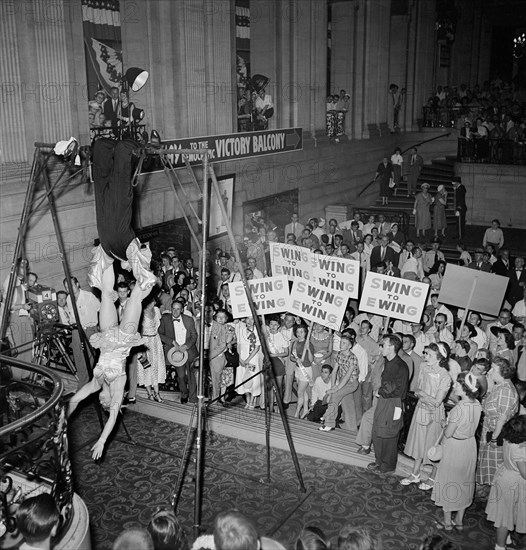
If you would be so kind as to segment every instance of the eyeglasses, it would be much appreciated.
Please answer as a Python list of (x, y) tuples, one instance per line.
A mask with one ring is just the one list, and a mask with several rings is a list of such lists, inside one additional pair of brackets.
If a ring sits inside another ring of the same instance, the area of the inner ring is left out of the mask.
[(444, 323), (445, 322), (439, 321), (434, 321), (434, 324), (436, 324), (440, 325)]

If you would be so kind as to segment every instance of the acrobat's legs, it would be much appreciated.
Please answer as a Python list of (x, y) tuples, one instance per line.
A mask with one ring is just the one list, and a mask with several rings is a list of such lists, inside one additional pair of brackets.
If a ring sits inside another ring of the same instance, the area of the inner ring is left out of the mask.
[(151, 286), (146, 290), (142, 289), (139, 284), (136, 284), (132, 291), (125, 308), (120, 325), (121, 331), (127, 334), (135, 334), (138, 330), (138, 326), (142, 310), (142, 301), (151, 293)]
[(99, 322), (101, 333), (118, 323), (118, 319), (117, 310), (114, 303), (114, 294), (115, 274), (112, 266), (111, 266), (103, 272), (102, 279), (101, 308), (99, 314)]

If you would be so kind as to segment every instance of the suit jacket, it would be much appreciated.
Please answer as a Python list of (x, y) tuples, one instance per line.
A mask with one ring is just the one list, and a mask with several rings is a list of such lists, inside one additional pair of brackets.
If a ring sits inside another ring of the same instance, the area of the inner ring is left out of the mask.
[(455, 190), (455, 195), (456, 207), (458, 211), (466, 212), (467, 210), (466, 199), (466, 189), (464, 185), (460, 184)]
[(383, 261), (387, 262), (389, 260), (393, 262), (393, 265), (396, 265), (396, 253), (390, 246), (386, 247), (384, 259), (382, 261), (381, 255), (381, 246), (375, 246), (372, 251), (371, 258), (370, 262), (371, 270), (376, 271), (377, 264)]
[(294, 233), (296, 238), (297, 240), (301, 237), (304, 227), (305, 226), (298, 222), (296, 224), (295, 233), (292, 229), (293, 225), (294, 224), (290, 223), (285, 226), (284, 235), (286, 241), (287, 234)]
[(416, 153), (416, 157), (413, 163), (414, 164), (411, 164), (412, 160), (412, 155), (409, 155), (407, 162), (408, 169), (410, 174), (416, 172), (417, 176), (419, 175), (422, 168), (424, 164), (424, 161), (422, 156)]
[(104, 102), (103, 109), (104, 115), (107, 121), (111, 122), (111, 126), (116, 126), (118, 121), (118, 113), (120, 105), (120, 100), (117, 100), (116, 110), (113, 107), (113, 98), (109, 98)]
[[(173, 346), (173, 341), (175, 340), (175, 336), (173, 324), (174, 321), (171, 312), (162, 313), (158, 332), (162, 342), (165, 355), (165, 359), (168, 364), (167, 353)], [(192, 318), (186, 315), (182, 314), (181, 319), (186, 329), (186, 338), (184, 343), (187, 347), (188, 356), (188, 360), (186, 365), (190, 365), (198, 355), (197, 347), (196, 345), (198, 337), (194, 322)]]
[(479, 270), (487, 272), (491, 272), (491, 264), (488, 262), (481, 262), (481, 266), (479, 267), (478, 268), (477, 262), (473, 261), (468, 266), (468, 268)]
[(492, 265), (492, 272), (499, 275), (503, 276), (507, 276), (511, 266), (511, 262), (509, 260), (507, 266), (500, 257), (499, 257), (496, 262)]
[[(523, 298), (524, 294), (524, 288), (526, 285), (526, 267), (523, 267), (521, 275), (518, 279), (516, 271), (513, 267), (508, 272), (509, 282), (507, 292), (507, 298), (512, 306), (517, 302)], [(520, 285), (521, 282), (523, 286)]]

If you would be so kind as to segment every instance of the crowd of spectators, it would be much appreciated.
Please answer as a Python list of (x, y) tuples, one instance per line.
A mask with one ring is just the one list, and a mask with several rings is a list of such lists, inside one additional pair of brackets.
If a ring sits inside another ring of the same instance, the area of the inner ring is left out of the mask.
[(526, 162), (526, 134), (526, 88), (496, 78), (471, 88), (465, 84), (458, 86), (438, 86), (435, 94), (429, 98), (424, 110), (424, 127), (446, 127), (455, 128), (460, 131), (458, 157), (464, 161), (497, 162), (506, 164)]
[[(428, 246), (409, 239), (382, 215), (362, 220), (359, 214), (343, 222), (313, 218), (302, 220), (294, 213), (284, 228), (253, 215), (244, 235), (236, 237), (238, 258), (220, 247), (206, 253), (206, 295), (201, 294), (201, 274), (192, 259), (169, 247), (151, 263), (159, 283), (144, 304), (140, 331), (147, 344), (129, 353), (127, 405), (135, 403), (137, 384), (144, 386), (149, 399), (162, 401), (162, 391), (179, 389), (181, 403), (197, 402), (197, 374), (201, 303), (205, 300), (205, 351), (208, 398), (217, 405), (265, 408), (264, 353), (252, 317), (233, 320), (228, 283), (241, 279), (242, 271), (248, 281), (272, 275), (270, 243), (277, 240), (306, 248), (315, 253), (359, 261), (362, 282), (368, 271), (427, 283), (431, 289), (422, 319), (417, 323), (404, 322), (360, 311), (358, 302), (350, 299), (340, 329), (336, 331), (287, 313), (266, 317), (263, 332), (284, 409), (292, 407), (295, 417), (318, 423), (321, 432), (330, 432), (339, 427), (357, 434), (358, 453), (368, 455), (374, 447), (375, 458), (369, 469), (380, 474), (395, 471), (398, 444), (415, 460), (413, 473), (401, 483), (431, 491), (431, 497), (445, 513), (439, 524), (444, 530), (463, 529), (463, 514), (472, 502), (476, 482), (481, 496), (508, 485), (509, 479), (523, 487), (524, 444), (520, 412), (525, 413), (526, 363), (524, 325), (526, 318), (526, 274), (523, 257), (511, 258), (497, 222), (485, 233), (483, 247), (470, 252), (459, 244), (459, 265), (510, 277), (504, 305), (496, 320), (473, 310), (463, 322), (463, 311), (439, 302), (439, 291), (448, 266), (438, 237)], [(394, 385), (403, 410), (404, 428), (400, 442), (396, 431), (394, 452), (379, 448), (387, 441), (378, 435), (378, 411)], [(488, 499), (487, 514), (496, 527), (499, 545), (511, 530), (526, 531), (520, 514), (525, 502)], [(120, 321), (135, 282), (125, 273), (117, 276), (115, 304)], [(424, 480), (422, 467), (431, 463), (428, 453), (442, 435), (445, 457)], [(99, 303), (89, 292), (90, 300), (79, 300), (83, 317), (96, 319)], [(453, 504), (443, 489), (452, 482), (466, 488)], [(73, 319), (67, 295), (60, 302), (61, 320)], [(82, 292), (75, 278), (77, 305)], [(401, 369), (403, 376), (386, 379)], [(498, 504), (513, 512), (507, 515)]]
[(103, 90), (98, 90), (95, 94), (94, 99), (89, 101), (88, 106), (88, 114), (91, 140), (96, 137), (123, 138), (129, 138), (138, 139), (140, 131), (145, 128), (140, 123), (144, 116), (144, 111), (137, 108), (129, 99), (129, 92), (125, 90), (121, 90), (117, 87), (112, 87), (110, 96)]
[[(278, 540), (264, 536), (258, 530), (254, 522), (245, 514), (237, 510), (229, 510), (221, 512), (215, 517), (212, 533), (199, 535), (193, 542), (184, 525), (171, 509), (160, 509), (153, 513), (146, 527), (133, 527), (125, 529), (115, 537), (111, 550), (286, 550)], [(49, 550), (52, 546), (52, 541), (60, 526), (60, 515), (53, 498), (47, 492), (28, 498), (21, 503), (16, 514), (18, 531), (22, 538), (21, 550), (30, 550), (34, 549)], [(351, 520), (336, 533), (327, 536), (318, 526), (306, 525), (297, 536), (294, 546), (295, 550), (382, 550), (384, 547), (380, 536), (369, 529), (358, 526)], [(456, 550), (454, 545), (441, 546), (446, 541), (439, 535), (425, 537), (422, 543), (421, 550), (445, 549)]]

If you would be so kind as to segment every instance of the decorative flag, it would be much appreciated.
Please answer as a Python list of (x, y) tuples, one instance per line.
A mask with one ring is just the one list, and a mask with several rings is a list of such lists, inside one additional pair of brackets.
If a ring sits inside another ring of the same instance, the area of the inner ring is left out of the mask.
[(93, 68), (101, 85), (108, 94), (111, 94), (111, 88), (115, 86), (120, 87), (122, 76), (122, 53), (93, 38), (87, 38), (85, 42)]

